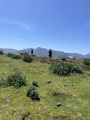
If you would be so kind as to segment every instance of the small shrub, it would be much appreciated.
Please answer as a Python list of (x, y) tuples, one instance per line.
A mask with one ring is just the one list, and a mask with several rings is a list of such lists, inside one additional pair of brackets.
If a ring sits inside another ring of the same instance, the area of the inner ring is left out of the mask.
[(18, 70), (17, 72), (16, 72), (13, 74), (12, 74), (6, 78), (4, 78), (1, 80), (0, 81), (0, 86), (13, 86), (17, 88), (22, 87), (20, 86), (26, 85), (26, 77), (22, 75)]
[(1, 80), (0, 81), (0, 86), (13, 86), (17, 88), (22, 87), (24, 85), (26, 85), (26, 77), (22, 75), (18, 70), (16, 73), (15, 71), (15, 73), (8, 76), (8, 77)]
[(11, 57), (15, 54), (11, 53), (8, 53), (7, 56), (9, 57)]
[(73, 68), (73, 72), (81, 74), (83, 73), (81, 69), (77, 66), (74, 66)]
[(39, 96), (38, 91), (34, 88), (36, 87), (32, 86), (28, 89), (27, 94), (27, 96), (31, 98), (33, 100), (39, 100)]
[(34, 100), (38, 100), (39, 96), (38, 98), (39, 95), (37, 90), (33, 90), (32, 92), (31, 90), (31, 99)]
[(21, 56), (19, 55), (12, 55), (12, 58), (15, 59), (21, 59)]
[(29, 63), (33, 61), (31, 60), (33, 60), (31, 56), (27, 55), (26, 54), (23, 58), (23, 62), (24, 61)]
[(4, 78), (0, 80), (0, 86), (7, 86), (7, 80), (8, 79)]
[(38, 86), (38, 81), (34, 80), (32, 83), (32, 85), (36, 86), (37, 88)]
[(82, 72), (82, 71), (78, 66), (74, 66), (73, 64), (64, 63), (61, 63), (57, 64), (53, 64), (50, 66), (50, 70), (55, 74), (62, 76), (63, 74), (63, 76), (70, 75), (70, 74), (76, 72), (74, 73), (78, 73), (81, 74)]
[(86, 59), (84, 59), (83, 64), (86, 65), (90, 65), (90, 58)]
[(0, 50), (0, 54), (4, 54), (3, 50)]
[(10, 75), (9, 77), (8, 75), (7, 82), (9, 86), (13, 86), (17, 88), (22, 86), (25, 85), (26, 85), (26, 77), (22, 75), (18, 70), (16, 73), (15, 71), (15, 73)]
[(27, 96), (30, 97), (30, 94), (32, 90), (35, 90), (35, 88), (36, 87), (32, 86), (28, 88), (30, 89), (27, 90)]

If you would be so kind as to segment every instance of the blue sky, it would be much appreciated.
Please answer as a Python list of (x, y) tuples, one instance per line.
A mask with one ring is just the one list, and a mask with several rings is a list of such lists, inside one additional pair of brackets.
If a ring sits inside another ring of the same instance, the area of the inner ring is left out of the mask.
[(50, 48), (56, 50), (67, 52), (74, 52), (81, 53), (85, 54), (90, 53), (90, 0), (0, 0), (0, 48), (10, 48), (19, 49), (28, 48), (33, 47), (31, 48), (41, 47), (49, 49)]

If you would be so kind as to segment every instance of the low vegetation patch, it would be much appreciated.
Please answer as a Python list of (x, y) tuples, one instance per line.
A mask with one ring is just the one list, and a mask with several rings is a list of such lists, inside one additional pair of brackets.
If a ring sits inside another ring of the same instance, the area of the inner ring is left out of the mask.
[(24, 85), (26, 85), (26, 77), (24, 76), (18, 71), (19, 72), (14, 72), (16, 73), (12, 74), (6, 78), (5, 78), (0, 81), (0, 85), (3, 86), (13, 86), (17, 88), (22, 87)]
[(77, 120), (75, 119), (74, 119), (68, 116), (62, 115), (58, 115), (60, 116), (53, 116), (54, 120)]
[(11, 57), (15, 54), (11, 53), (8, 53), (7, 56), (9, 57)]
[(0, 86), (7, 86), (7, 79), (6, 78), (2, 78), (1, 80), (0, 78)]
[(86, 65), (90, 65), (90, 58), (86, 59), (84, 59), (83, 64)]
[(21, 56), (19, 55), (12, 55), (12, 58), (15, 59), (21, 59)]
[(39, 81), (36, 80), (32, 81), (32, 85), (38, 87), (38, 82)]
[(31, 98), (33, 100), (39, 100), (39, 94), (37, 90), (36, 90), (34, 86), (33, 86), (29, 87), (29, 89), (27, 91), (27, 96)]
[(4, 54), (3, 50), (0, 50), (0, 54)]
[(55, 63), (50, 66), (50, 70), (55, 74), (62, 76), (70, 75), (72, 73), (77, 73), (82, 74), (83, 73), (81, 69), (79, 67), (72, 64), (66, 63), (61, 63), (57, 64)]
[(26, 55), (23, 57), (23, 61), (30, 63), (33, 61), (32, 57), (30, 55)]

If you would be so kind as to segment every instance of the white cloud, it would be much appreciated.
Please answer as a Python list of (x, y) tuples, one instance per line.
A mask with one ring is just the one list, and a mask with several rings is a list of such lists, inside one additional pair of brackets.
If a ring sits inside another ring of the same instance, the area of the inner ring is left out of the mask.
[(30, 24), (22, 23), (24, 22), (17, 21), (10, 19), (0, 19), (0, 23), (10, 24), (17, 25), (21, 27), (25, 30), (30, 31), (32, 31), (32, 28)]

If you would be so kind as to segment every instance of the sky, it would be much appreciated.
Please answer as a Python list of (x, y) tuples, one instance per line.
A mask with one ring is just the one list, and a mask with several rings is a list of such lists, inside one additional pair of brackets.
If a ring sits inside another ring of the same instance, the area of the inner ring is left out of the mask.
[(85, 54), (90, 53), (90, 0), (0, 0), (0, 48), (11, 48), (19, 50), (21, 49), (28, 48), (33, 48), (40, 47), (50, 49), (67, 52), (72, 53), (78, 53)]

